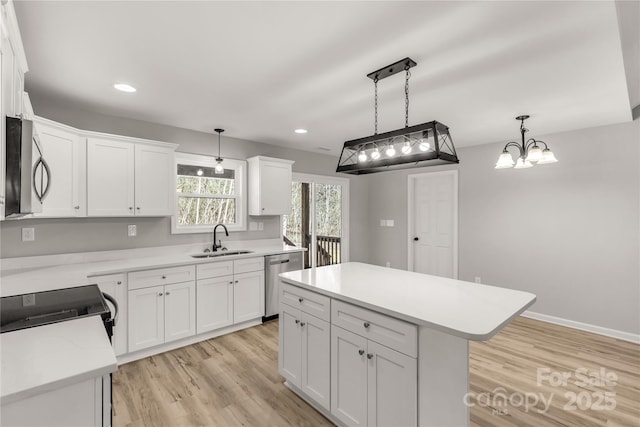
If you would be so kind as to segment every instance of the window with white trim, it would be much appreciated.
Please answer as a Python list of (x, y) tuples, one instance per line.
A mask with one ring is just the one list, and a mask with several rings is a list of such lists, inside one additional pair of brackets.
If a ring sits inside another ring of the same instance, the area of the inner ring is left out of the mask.
[(226, 225), (229, 231), (239, 231), (246, 230), (246, 182), (245, 178), (246, 170), (246, 162), (232, 159), (224, 159), (223, 163), (224, 169), (224, 174), (216, 174), (214, 170), (216, 162), (214, 157), (181, 153), (176, 153), (176, 189), (175, 212), (172, 218), (172, 233), (194, 233), (211, 232), (213, 226), (220, 223)]

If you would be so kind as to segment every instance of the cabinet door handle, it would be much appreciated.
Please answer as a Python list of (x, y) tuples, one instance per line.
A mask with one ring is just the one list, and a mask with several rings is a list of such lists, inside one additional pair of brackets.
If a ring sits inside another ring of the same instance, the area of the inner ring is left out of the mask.
[(369, 353), (368, 352), (367, 357), (368, 359), (372, 359), (373, 358), (373, 354)]
[(158, 292), (158, 295), (159, 297), (163, 295), (164, 294), (160, 292), (159, 294)]
[(365, 329), (369, 328), (370, 327), (370, 323), (368, 322), (364, 322), (364, 323), (363, 325)]
[(300, 322), (300, 320), (296, 319), (295, 322), (297, 324), (301, 323)]
[(304, 327), (305, 323), (306, 322), (301, 322), (300, 325), (302, 327)]
[(80, 206), (74, 206), (75, 211), (76, 210), (79, 210), (80, 208)]
[(299, 298), (298, 300), (300, 304), (301, 303), (303, 302), (303, 298)]
[(359, 355), (364, 355), (365, 351), (363, 349), (359, 349), (358, 351)]
[(122, 281), (117, 281), (117, 285), (121, 285), (122, 283)]

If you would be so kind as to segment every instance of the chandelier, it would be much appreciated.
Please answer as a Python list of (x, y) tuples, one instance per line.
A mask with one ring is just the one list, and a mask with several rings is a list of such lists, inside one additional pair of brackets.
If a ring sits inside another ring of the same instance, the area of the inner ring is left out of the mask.
[[(524, 126), (524, 121), (530, 117), (529, 115), (522, 115), (515, 118), (521, 121), (520, 129), (521, 135), (521, 143), (513, 141), (507, 143), (499, 157), (495, 167), (497, 169), (502, 169), (511, 168), (520, 169), (533, 167), (533, 163), (542, 164), (546, 164), (558, 162), (555, 156), (544, 141), (538, 140), (531, 138), (525, 142), (525, 133), (529, 131)], [(508, 150), (509, 147), (517, 147), (520, 155), (515, 163), (511, 154)], [(545, 145), (542, 150), (538, 144)]]
[(215, 159), (217, 163), (214, 170), (216, 175), (220, 175), (225, 173), (223, 163), (222, 165), (223, 159), (221, 158), (220, 151), (220, 145), (221, 133), (224, 132), (224, 129), (223, 129), (218, 128), (213, 130), (218, 133), (218, 157)]
[[(341, 154), (336, 171), (351, 174), (365, 174), (392, 170), (459, 162), (448, 127), (440, 122), (432, 121), (409, 127), (409, 90), (410, 68), (417, 66), (416, 62), (409, 58), (403, 59), (366, 75), (374, 81), (374, 107), (375, 115), (373, 135), (345, 142)], [(378, 81), (405, 70), (405, 127), (378, 135)]]

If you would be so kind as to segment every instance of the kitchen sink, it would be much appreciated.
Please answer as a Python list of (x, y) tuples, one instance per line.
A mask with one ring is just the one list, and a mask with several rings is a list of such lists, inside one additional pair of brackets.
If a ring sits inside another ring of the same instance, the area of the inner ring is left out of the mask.
[(236, 251), (224, 251), (205, 253), (196, 255), (192, 255), (193, 258), (199, 258), (197, 259), (208, 258), (212, 258), (226, 256), (245, 254), (251, 253), (254, 251), (244, 250), (238, 250)]

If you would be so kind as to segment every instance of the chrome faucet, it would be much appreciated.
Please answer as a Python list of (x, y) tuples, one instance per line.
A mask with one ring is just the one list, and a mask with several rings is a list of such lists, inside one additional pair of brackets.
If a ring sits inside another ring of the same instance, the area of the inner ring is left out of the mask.
[(212, 252), (216, 252), (218, 248), (222, 248), (221, 239), (217, 245), (216, 241), (216, 232), (218, 227), (223, 227), (226, 235), (227, 237), (229, 236), (228, 231), (225, 225), (220, 223), (214, 227), (213, 232), (213, 241)]

